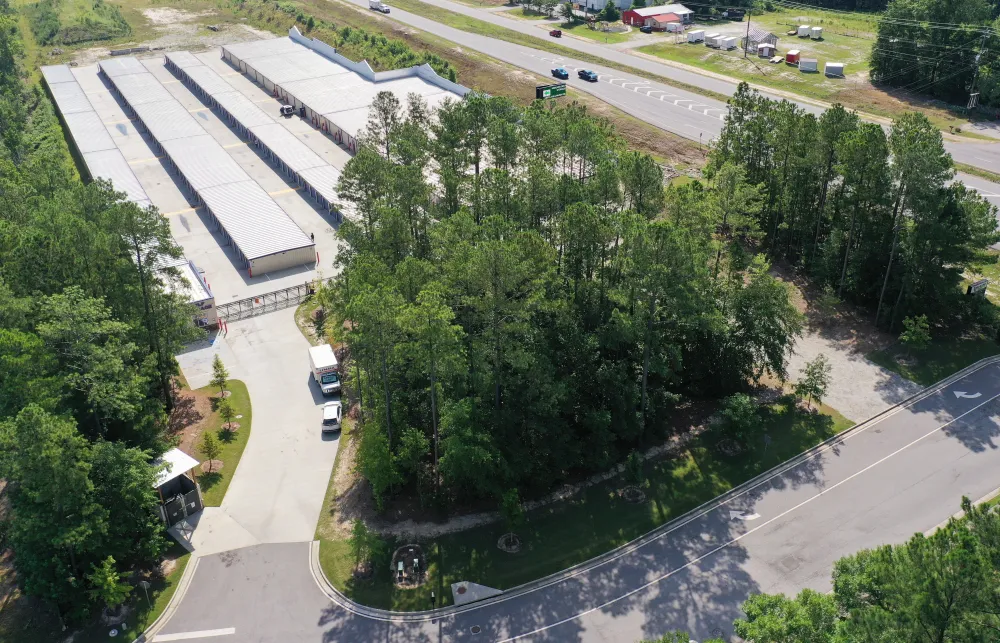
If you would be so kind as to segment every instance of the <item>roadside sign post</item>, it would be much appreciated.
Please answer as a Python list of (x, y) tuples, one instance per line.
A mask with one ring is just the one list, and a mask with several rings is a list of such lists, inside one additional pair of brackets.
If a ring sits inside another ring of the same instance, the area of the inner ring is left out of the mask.
[(566, 83), (560, 83), (548, 85), (536, 86), (536, 99), (548, 99), (566, 96)]

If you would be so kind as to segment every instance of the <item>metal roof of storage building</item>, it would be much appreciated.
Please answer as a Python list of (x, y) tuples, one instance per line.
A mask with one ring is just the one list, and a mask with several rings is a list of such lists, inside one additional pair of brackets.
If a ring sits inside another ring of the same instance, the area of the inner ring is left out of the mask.
[[(348, 72), (334, 77), (326, 76), (290, 82), (281, 83), (281, 87), (288, 93), (317, 113), (321, 114), (336, 111), (341, 104), (343, 91), (348, 88), (372, 83), (355, 72)], [(334, 89), (341, 91), (330, 91)]]
[(242, 182), (252, 180), (226, 150), (210, 135), (205, 134), (201, 136), (164, 141), (161, 146), (194, 189), (199, 191), (206, 188), (229, 183)]
[(254, 180), (220, 185), (199, 191), (201, 198), (227, 231), (235, 243), (249, 260), (280, 252), (314, 245), (310, 239)]
[(146, 72), (120, 76), (115, 81), (115, 86), (133, 109), (138, 105), (154, 102), (160, 102), (171, 100), (172, 96), (153, 74)]
[(79, 112), (94, 111), (93, 107), (90, 102), (85, 93), (78, 83), (63, 82), (54, 85), (50, 85), (50, 90), (59, 109), (64, 114), (69, 114)]
[(46, 81), (50, 86), (58, 83), (71, 82), (77, 82), (75, 77), (72, 73), (71, 69), (66, 65), (53, 65), (51, 66), (45, 66), (41, 67), (41, 71)]
[(274, 120), (256, 105), (253, 101), (237, 91), (231, 91), (212, 96), (220, 107), (228, 112), (247, 128), (275, 122)]
[(340, 172), (332, 166), (325, 164), (324, 165), (305, 169), (299, 172), (300, 176), (310, 185), (322, 195), (328, 202), (333, 203), (338, 199), (338, 195), (335, 189), (340, 177)]
[(139, 203), (145, 201), (148, 205), (148, 197), (120, 150), (114, 149), (84, 153), (83, 158), (93, 178), (110, 179), (115, 191), (124, 192), (129, 200)]
[(230, 52), (232, 55), (242, 60), (247, 60), (259, 56), (267, 56), (294, 51), (299, 51), (303, 48), (288, 37), (280, 37), (271, 39), (224, 45), (223, 50)]
[(110, 78), (117, 78), (126, 75), (138, 73), (149, 73), (139, 60), (133, 57), (124, 57), (100, 61), (98, 64), (100, 69)]
[(100, 117), (93, 111), (64, 114), (64, 118), (77, 149), (82, 154), (99, 151), (116, 149), (116, 145)]
[(205, 131), (188, 110), (175, 100), (171, 100), (137, 105), (132, 108), (153, 136), (161, 144), (166, 141), (181, 138), (188, 138), (205, 134)]
[(347, 74), (349, 70), (310, 50), (298, 45), (299, 51), (287, 52), (272, 56), (262, 56), (250, 59), (244, 59), (246, 64), (275, 84), (283, 85), (290, 82), (306, 79)]
[(170, 59), (178, 68), (184, 69), (188, 67), (204, 65), (204, 63), (193, 53), (186, 51), (182, 51), (178, 52), (171, 52), (166, 54), (166, 57)]
[(232, 85), (231, 85), (216, 72), (203, 64), (199, 65), (194, 65), (184, 68), (185, 73), (205, 92), (211, 95), (236, 91)]
[(255, 126), (249, 130), (265, 146), (294, 172), (299, 172), (304, 169), (328, 164), (323, 159), (283, 126), (273, 122), (271, 124)]

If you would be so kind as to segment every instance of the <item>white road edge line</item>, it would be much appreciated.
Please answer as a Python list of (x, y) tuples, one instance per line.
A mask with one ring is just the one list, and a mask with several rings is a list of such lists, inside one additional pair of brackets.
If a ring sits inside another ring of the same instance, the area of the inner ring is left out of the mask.
[(196, 631), (172, 634), (157, 635), (152, 638), (153, 643), (164, 643), (170, 641), (176, 641), (197, 639), (231, 635), (235, 635), (235, 628), (229, 627), (220, 629)]
[(934, 429), (852, 475), (825, 489), (795, 506), (739, 536), (686, 563), (682, 566), (658, 577), (647, 583), (624, 594), (595, 607), (591, 608), (576, 615), (528, 632), (522, 633), (515, 636), (497, 641), (497, 643), (510, 643), (519, 639), (533, 635), (577, 619), (615, 603), (646, 589), (707, 558), (774, 522), (873, 468), (926, 438), (934, 434), (996, 399), (1000, 397), (999, 393), (946, 423)]

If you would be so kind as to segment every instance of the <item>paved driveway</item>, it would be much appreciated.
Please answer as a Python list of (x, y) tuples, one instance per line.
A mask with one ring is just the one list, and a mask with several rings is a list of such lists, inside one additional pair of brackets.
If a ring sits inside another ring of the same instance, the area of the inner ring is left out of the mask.
[(251, 436), (221, 507), (206, 509), (196, 522), (188, 541), (196, 554), (202, 555), (260, 543), (312, 541), (338, 446), (338, 436), (320, 435), (321, 406), (325, 401), (311, 375), (308, 358), (308, 343), (294, 324), (294, 307), (285, 310), (230, 324), (227, 336), (177, 356), (183, 371), (192, 387), (204, 386), (211, 379), (211, 358), (219, 353), (233, 378), (246, 382), (253, 408), (253, 424)]

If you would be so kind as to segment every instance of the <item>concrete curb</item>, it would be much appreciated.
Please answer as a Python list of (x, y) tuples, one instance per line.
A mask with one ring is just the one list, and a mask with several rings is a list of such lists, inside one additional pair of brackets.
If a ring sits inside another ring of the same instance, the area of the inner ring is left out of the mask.
[(464, 606), (414, 612), (401, 612), (371, 608), (359, 604), (348, 598), (329, 582), (319, 563), (319, 541), (310, 542), (310, 570), (320, 588), (331, 600), (350, 612), (379, 621), (410, 622), (427, 621), (462, 613), (529, 593), (593, 569), (634, 551), (656, 539), (699, 518), (763, 483), (782, 474), (832, 446), (842, 442), (851, 436), (928, 397), (973, 372), (1000, 362), (1000, 355), (980, 360), (897, 403), (866, 420), (828, 439), (806, 451), (741, 484), (675, 519), (656, 528), (625, 545), (551, 575), (512, 588), (495, 597)]
[(190, 585), (197, 567), (200, 559), (192, 554), (190, 559), (184, 570), (180, 579), (176, 590), (164, 610), (154, 621), (133, 643), (145, 643), (152, 640), (155, 636), (166, 624), (173, 615), (187, 591)]

